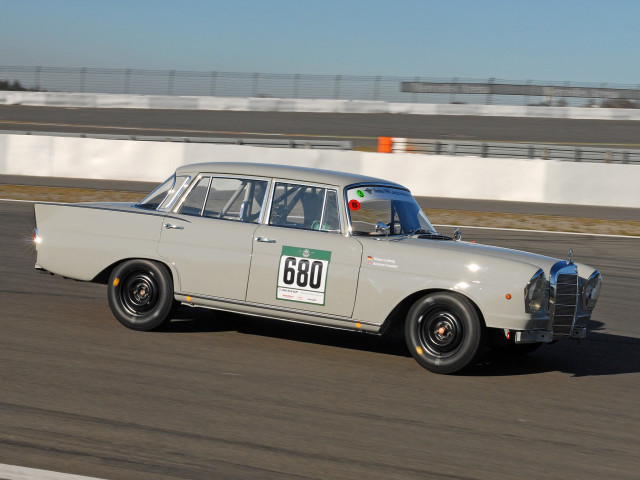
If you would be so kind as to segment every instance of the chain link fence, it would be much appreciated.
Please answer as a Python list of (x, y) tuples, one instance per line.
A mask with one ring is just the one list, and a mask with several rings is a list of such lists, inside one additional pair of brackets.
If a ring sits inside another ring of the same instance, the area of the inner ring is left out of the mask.
[[(640, 85), (599, 84), (572, 82), (549, 82), (521, 80), (371, 76), (248, 73), (126, 69), (36, 67), (0, 66), (0, 89), (63, 92), (183, 96), (197, 96), (328, 99), (393, 102), (400, 103), (531, 105), (640, 108)], [(506, 91), (511, 94), (499, 94)]]

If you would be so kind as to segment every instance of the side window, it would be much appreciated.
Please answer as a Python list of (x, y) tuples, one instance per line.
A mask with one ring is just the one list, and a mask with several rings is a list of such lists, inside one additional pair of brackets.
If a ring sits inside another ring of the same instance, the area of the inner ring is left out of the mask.
[(254, 223), (258, 223), (267, 188), (268, 182), (261, 180), (213, 177), (211, 183), (203, 214), (207, 217)]
[(190, 192), (178, 211), (178, 213), (189, 215), (201, 215), (211, 179), (210, 177), (202, 177)]
[(320, 230), (340, 233), (340, 222), (337, 191), (335, 190), (327, 190), (325, 205), (323, 212), (323, 216), (321, 220), (321, 226)]
[(336, 191), (320, 187), (278, 182), (275, 186), (269, 221), (270, 225), (311, 230), (316, 230), (336, 232), (340, 231), (337, 195)]

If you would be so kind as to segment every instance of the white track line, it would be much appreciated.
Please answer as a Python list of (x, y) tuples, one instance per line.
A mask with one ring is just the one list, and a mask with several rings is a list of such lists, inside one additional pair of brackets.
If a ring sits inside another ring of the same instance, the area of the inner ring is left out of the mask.
[(90, 477), (63, 473), (17, 466), (2, 464), (0, 464), (0, 478), (4, 480), (101, 480), (94, 477)]
[[(554, 231), (507, 228), (470, 226), (460, 225), (452, 225), (434, 224), (434, 226), (443, 227), (486, 230), (519, 232), (528, 233), (538, 233), (557, 234), (581, 236), (586, 236), (610, 238), (631, 239), (640, 239), (640, 236), (603, 234), (574, 232)], [(0, 199), (0, 201), (5, 202), (32, 203), (62, 203), (60, 202), (34, 201), (30, 200)]]
[(30, 200), (10, 199), (4, 199), (0, 198), (0, 201), (7, 202), (26, 203), (60, 203), (58, 202), (36, 201)]
[(433, 226), (441, 227), (445, 227), (465, 229), (473, 229), (488, 230), (533, 233), (557, 234), (581, 236), (605, 237), (609, 238), (640, 239), (640, 236), (622, 235), (603, 234), (574, 232), (554, 231), (535, 230), (510, 228), (488, 227), (467, 226), (461, 225), (435, 225)]

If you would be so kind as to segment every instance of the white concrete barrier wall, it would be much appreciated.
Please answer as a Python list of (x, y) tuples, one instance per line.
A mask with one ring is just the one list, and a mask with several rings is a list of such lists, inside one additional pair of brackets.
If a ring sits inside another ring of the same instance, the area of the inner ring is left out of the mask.
[(5, 134), (0, 136), (0, 174), (148, 181), (161, 182), (180, 165), (210, 161), (229, 161), (269, 163), (315, 167), (363, 174), (393, 180), (410, 188), (414, 195), (474, 199), (640, 208), (640, 165), (562, 162), (549, 160), (500, 159), (437, 155), (368, 153), (368, 152), (271, 148), (228, 145), (157, 142)]
[(385, 113), (431, 115), (457, 115), (557, 118), (612, 120), (640, 120), (640, 109), (617, 109), (595, 108), (493, 105), (459, 104), (391, 103), (378, 101), (302, 99), (179, 96), (129, 95), (82, 93), (30, 92), (0, 91), (0, 105), (65, 106), (72, 107), (105, 108), (178, 109), (201, 110), (260, 111), (299, 112), (356, 113)]

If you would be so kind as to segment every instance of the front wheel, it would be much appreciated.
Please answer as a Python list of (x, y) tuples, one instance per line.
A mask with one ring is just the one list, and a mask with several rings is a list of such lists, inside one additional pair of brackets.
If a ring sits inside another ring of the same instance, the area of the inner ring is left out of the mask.
[(114, 269), (110, 275), (108, 287), (108, 299), (111, 310), (118, 321), (129, 329), (147, 331), (159, 328), (170, 320), (174, 304), (173, 293), (173, 283), (171, 275), (165, 266), (152, 261), (135, 259), (123, 262)]
[(426, 295), (417, 301), (409, 311), (405, 324), (405, 340), (412, 355), (420, 365), (426, 369), (435, 373), (447, 374), (456, 372), (467, 366), (475, 357), (481, 344), (482, 328), (480, 320), (475, 308), (467, 299), (460, 295), (447, 292), (440, 292)]

